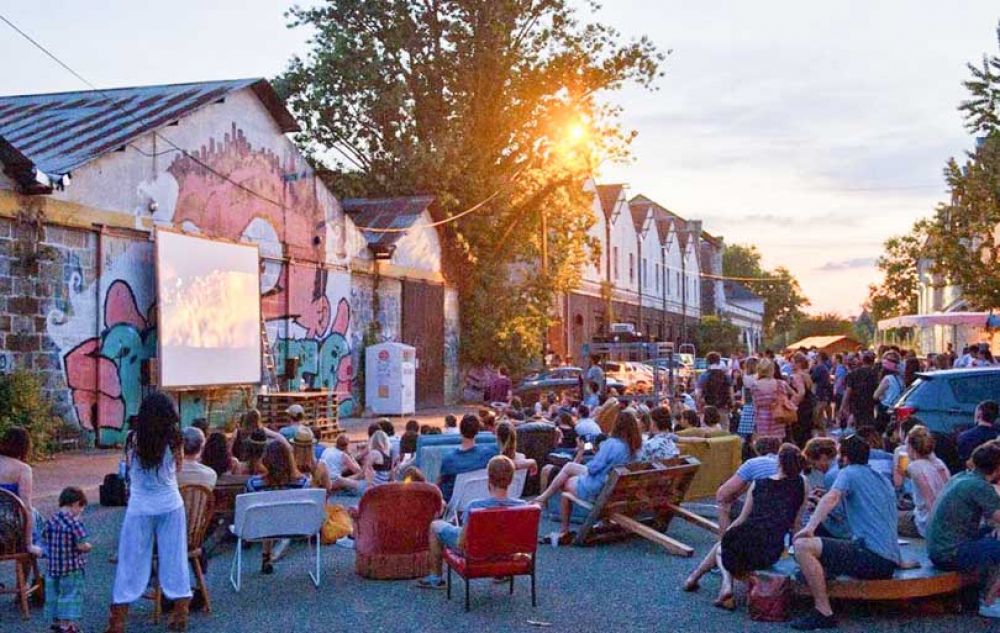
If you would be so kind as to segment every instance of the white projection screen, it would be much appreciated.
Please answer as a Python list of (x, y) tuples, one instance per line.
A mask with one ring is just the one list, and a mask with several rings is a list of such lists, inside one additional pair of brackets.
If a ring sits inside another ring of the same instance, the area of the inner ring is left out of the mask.
[(159, 387), (164, 388), (181, 388), (236, 384), (258, 384), (261, 379), (261, 353), (259, 255), (257, 246), (224, 242), (158, 229), (155, 235), (155, 261), (157, 282)]

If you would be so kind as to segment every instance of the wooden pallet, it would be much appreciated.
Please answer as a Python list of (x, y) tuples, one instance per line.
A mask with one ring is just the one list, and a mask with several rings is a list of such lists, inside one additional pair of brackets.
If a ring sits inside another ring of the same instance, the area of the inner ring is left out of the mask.
[(322, 442), (333, 441), (341, 432), (338, 421), (338, 399), (336, 394), (324, 391), (308, 391), (304, 392), (280, 392), (257, 395), (257, 406), (265, 423), (271, 428), (277, 430), (291, 423), (290, 417), (287, 413), (287, 409), (294, 404), (302, 405), (304, 412), (304, 423), (313, 430), (318, 440)]

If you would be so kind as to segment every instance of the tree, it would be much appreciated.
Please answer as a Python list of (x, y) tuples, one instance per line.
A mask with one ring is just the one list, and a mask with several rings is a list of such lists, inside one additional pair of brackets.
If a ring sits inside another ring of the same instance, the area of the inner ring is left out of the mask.
[[(971, 97), (959, 106), (969, 131), (980, 135), (975, 149), (968, 153), (963, 164), (952, 158), (945, 167), (945, 177), (950, 190), (950, 202), (940, 205), (927, 225), (927, 254), (932, 262), (931, 271), (945, 283), (961, 285), (965, 299), (972, 308), (985, 309), (1000, 307), (1000, 276), (997, 265), (1000, 260), (1000, 148), (1000, 55), (984, 56), (980, 67), (968, 64), (972, 77), (963, 83)], [(996, 32), (1000, 43), (1000, 27)]]
[[(443, 225), (447, 277), (458, 286), (462, 304), (463, 360), (473, 363), (504, 362), (516, 368), (541, 355), (542, 335), (549, 323), (553, 296), (575, 286), (586, 255), (591, 201), (582, 186), (601, 159), (619, 160), (627, 156), (633, 133), (623, 130), (617, 120), (621, 109), (605, 101), (607, 95), (632, 82), (648, 88), (659, 75), (663, 57), (646, 38), (626, 43), (610, 26), (582, 21), (570, 0), (329, 0), (311, 8), (295, 7), (289, 12), (292, 27), (313, 27), (312, 49), (306, 57), (294, 57), (276, 84), (304, 128), (298, 142), (316, 159), (334, 160), (329, 182), (338, 195), (406, 195), (425, 192), (436, 196), (431, 211), (436, 220), (447, 220), (471, 208), (478, 209)], [(541, 261), (543, 225), (548, 247), (546, 261)]]
[(917, 312), (918, 286), (918, 263), (924, 252), (924, 245), (927, 238), (927, 229), (925, 221), (917, 221), (907, 234), (890, 237), (884, 244), (884, 253), (876, 260), (876, 266), (883, 275), (882, 281), (877, 285), (869, 285), (869, 296), (866, 302), (865, 308), (875, 322), (884, 319)]
[(762, 297), (765, 301), (764, 324), (765, 336), (771, 338), (790, 335), (799, 320), (803, 315), (802, 308), (809, 305), (809, 300), (803, 295), (797, 279), (784, 267), (779, 266), (773, 270), (765, 270), (761, 263), (761, 255), (755, 245), (726, 245), (723, 255), (723, 275), (732, 277), (751, 278), (756, 280), (744, 282), (752, 291)]
[(796, 327), (794, 339), (798, 340), (813, 336), (830, 336), (837, 335), (854, 336), (852, 321), (834, 313), (823, 313), (816, 315), (806, 315), (799, 320)]
[(701, 317), (697, 330), (697, 348), (705, 353), (715, 351), (725, 356), (730, 356), (734, 351), (742, 349), (741, 332), (740, 328), (727, 320), (714, 315)]

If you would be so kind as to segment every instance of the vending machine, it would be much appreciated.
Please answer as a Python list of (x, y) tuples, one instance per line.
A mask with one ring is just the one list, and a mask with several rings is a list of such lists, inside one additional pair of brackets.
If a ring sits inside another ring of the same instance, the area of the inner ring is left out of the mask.
[(401, 343), (388, 342), (368, 346), (366, 350), (366, 407), (377, 415), (408, 415), (415, 413), (415, 389), (416, 351), (414, 347)]

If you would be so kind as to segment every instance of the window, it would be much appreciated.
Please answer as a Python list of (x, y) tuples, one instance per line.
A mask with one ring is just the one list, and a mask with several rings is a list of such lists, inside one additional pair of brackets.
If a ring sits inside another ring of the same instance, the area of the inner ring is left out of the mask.
[(640, 272), (641, 276), (641, 284), (644, 288), (648, 287), (648, 278), (647, 259), (643, 257), (641, 264), (641, 268)]
[(635, 282), (635, 269), (634, 254), (629, 252), (628, 267), (629, 265), (629, 283), (631, 284)]
[(670, 280), (669, 271), (665, 270), (663, 275), (665, 288), (664, 292), (665, 296), (669, 296), (670, 292)]
[(680, 272), (676, 272), (675, 274), (676, 276), (675, 280), (678, 291), (682, 290), (681, 283), (681, 279)]
[(948, 382), (955, 398), (959, 403), (976, 405), (984, 400), (996, 400), (1000, 391), (1000, 374), (988, 373), (980, 373), (969, 376), (954, 379)]
[(619, 249), (616, 245), (613, 249), (613, 276), (616, 281), (619, 277)]
[[(659, 289), (661, 285), (660, 278), (660, 264), (656, 263), (654, 267), (655, 269), (655, 289)], [(661, 336), (662, 339), (662, 333)]]

